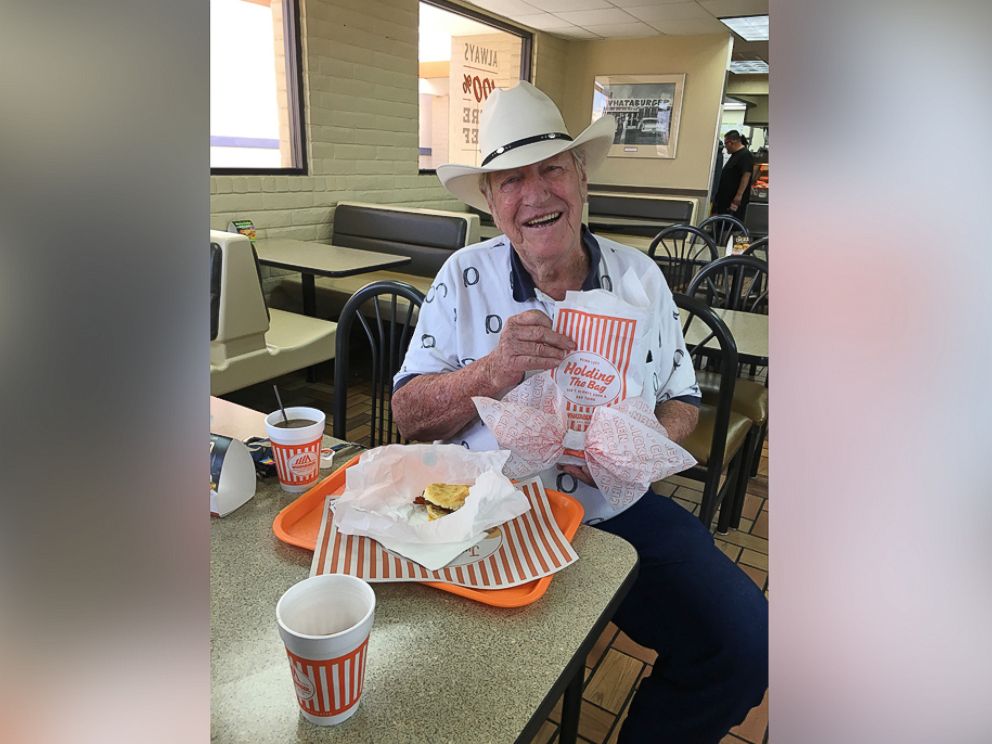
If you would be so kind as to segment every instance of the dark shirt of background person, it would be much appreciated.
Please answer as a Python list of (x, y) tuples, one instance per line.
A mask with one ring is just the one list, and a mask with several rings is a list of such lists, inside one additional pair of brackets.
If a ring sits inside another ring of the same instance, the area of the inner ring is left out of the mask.
[(731, 155), (722, 170), (720, 181), (713, 200), (713, 214), (730, 214), (743, 221), (750, 198), (750, 182), (754, 164), (753, 155), (747, 150), (747, 139), (736, 130), (731, 130), (724, 135), (724, 145)]

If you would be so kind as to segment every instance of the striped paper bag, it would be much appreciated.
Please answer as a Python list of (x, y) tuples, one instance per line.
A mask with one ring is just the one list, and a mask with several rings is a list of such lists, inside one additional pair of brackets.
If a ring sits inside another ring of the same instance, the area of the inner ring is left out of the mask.
[(439, 570), (431, 571), (411, 560), (387, 550), (371, 537), (339, 534), (333, 523), (333, 497), (329, 497), (325, 503), (310, 574), (342, 573), (356, 576), (370, 582), (411, 581), (443, 582), (478, 589), (503, 589), (530, 582), (559, 571), (579, 558), (554, 519), (544, 488), (538, 478), (516, 484), (530, 502), (532, 508), (520, 516), (488, 531), (484, 539)]
[[(640, 396), (643, 388), (644, 360), (644, 340), (649, 321), (645, 297), (638, 295), (636, 304), (603, 289), (583, 292), (568, 292), (564, 301), (557, 305), (552, 328), (575, 341), (577, 347), (551, 372), (564, 400), (567, 431), (561, 463), (584, 464), (585, 434), (589, 427), (594, 410), (600, 406), (615, 406), (627, 398)], [(636, 277), (624, 276), (623, 284), (637, 283)], [(636, 286), (628, 295), (636, 293)]]

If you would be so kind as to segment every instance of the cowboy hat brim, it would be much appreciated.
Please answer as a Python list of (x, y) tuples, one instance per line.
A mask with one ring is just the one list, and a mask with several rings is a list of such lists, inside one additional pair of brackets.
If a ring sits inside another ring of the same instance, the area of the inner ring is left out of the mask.
[(587, 172), (593, 170), (605, 159), (613, 142), (616, 130), (616, 122), (612, 116), (603, 116), (598, 119), (573, 140), (559, 139), (544, 140), (512, 149), (493, 159), (485, 166), (474, 166), (447, 164), (438, 166), (436, 172), (441, 183), (448, 191), (468, 205), (488, 213), (489, 207), (480, 187), (480, 175), (528, 166), (567, 151), (581, 148), (585, 154)]

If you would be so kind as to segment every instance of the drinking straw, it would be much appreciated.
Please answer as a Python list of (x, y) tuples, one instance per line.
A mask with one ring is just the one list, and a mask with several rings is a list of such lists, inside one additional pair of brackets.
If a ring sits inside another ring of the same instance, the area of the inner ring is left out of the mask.
[(284, 422), (288, 424), (288, 417), (284, 408), (277, 385), (273, 383), (273, 387), (275, 394), (277, 402), (284, 418)]

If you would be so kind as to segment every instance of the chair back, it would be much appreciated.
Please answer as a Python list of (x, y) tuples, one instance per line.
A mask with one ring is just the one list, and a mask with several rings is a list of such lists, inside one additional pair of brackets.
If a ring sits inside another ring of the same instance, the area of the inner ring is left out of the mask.
[[(409, 283), (387, 280), (370, 283), (354, 294), (344, 306), (338, 320), (336, 344), (333, 420), (333, 435), (340, 439), (347, 439), (348, 385), (370, 383), (371, 415), (368, 447), (374, 447), (389, 443), (405, 441), (396, 430), (390, 405), (393, 378), (401, 366), (415, 328), (416, 311), (423, 303), (424, 295)], [(356, 344), (351, 344), (352, 329), (357, 322), (362, 331)], [(367, 365), (357, 363), (364, 359), (372, 366), (366, 375)], [(364, 353), (362, 357), (352, 355), (359, 349)]]
[(768, 237), (765, 236), (753, 242), (752, 242), (742, 255), (748, 256), (752, 256), (767, 263), (768, 261)]
[(685, 292), (691, 279), (700, 268), (718, 258), (717, 248), (711, 237), (698, 228), (688, 225), (674, 225), (659, 232), (649, 246), (648, 255), (652, 257), (660, 268), (673, 292)]
[(211, 256), (211, 363), (219, 363), (226, 359), (266, 348), (265, 335), (269, 328), (269, 315), (263, 294), (255, 250), (249, 239), (245, 235), (210, 230)]
[[(738, 362), (737, 346), (732, 334), (722, 319), (708, 306), (699, 299), (676, 292), (674, 296), (675, 305), (679, 308), (683, 334), (686, 335), (691, 325), (703, 324), (702, 335), (697, 329), (691, 336), (693, 343), (687, 342), (688, 355), (695, 369), (716, 366), (720, 381), (713, 416), (712, 439), (709, 444), (706, 462), (707, 479), (716, 485), (723, 470), (726, 451), (729, 425), (732, 409)], [(708, 528), (718, 505), (715, 500), (716, 492), (716, 488), (701, 506), (700, 517)]]
[(748, 205), (744, 220), (744, 223), (752, 237), (763, 237), (767, 235), (769, 230), (769, 205), (766, 203), (751, 201)]
[(687, 291), (688, 295), (702, 299), (710, 307), (763, 314), (768, 314), (768, 264), (752, 256), (737, 255), (721, 258), (704, 267), (692, 280)]
[(717, 246), (725, 247), (733, 235), (742, 235), (749, 238), (749, 231), (741, 221), (735, 217), (726, 214), (712, 215), (699, 224), (701, 230), (709, 235)]

